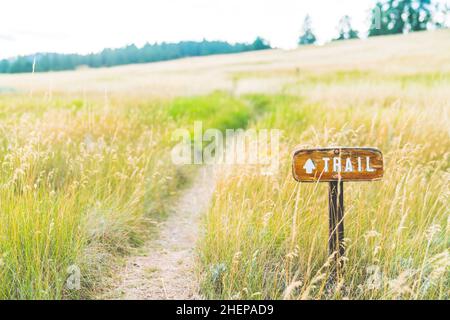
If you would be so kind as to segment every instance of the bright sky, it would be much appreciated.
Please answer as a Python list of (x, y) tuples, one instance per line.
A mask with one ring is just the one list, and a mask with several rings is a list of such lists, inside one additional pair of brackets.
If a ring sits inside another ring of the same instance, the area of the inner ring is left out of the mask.
[(274, 46), (284, 48), (295, 48), (304, 17), (308, 12), (312, 17), (313, 27), (320, 41), (327, 41), (336, 35), (336, 25), (341, 16), (348, 14), (352, 17), (354, 27), (363, 31), (367, 30), (369, 11), (375, 0), (179, 0), (41, 0), (37, 1), (25, 0), (2, 0), (0, 7), (0, 58), (39, 52), (70, 52), (86, 53), (99, 51), (106, 47), (119, 47), (135, 42), (139, 47), (146, 42), (174, 42), (182, 40), (224, 40), (232, 42), (250, 42), (258, 35), (264, 37)]

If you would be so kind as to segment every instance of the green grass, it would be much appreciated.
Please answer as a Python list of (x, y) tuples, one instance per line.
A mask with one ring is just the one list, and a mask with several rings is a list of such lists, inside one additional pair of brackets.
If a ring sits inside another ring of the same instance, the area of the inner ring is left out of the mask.
[[(164, 219), (172, 197), (189, 181), (193, 169), (176, 167), (170, 161), (170, 150), (175, 142), (171, 140), (172, 131), (183, 126), (192, 126), (194, 119), (203, 120), (207, 126), (222, 128), (245, 126), (250, 119), (252, 111), (248, 104), (222, 93), (215, 93), (207, 97), (181, 98), (173, 100), (150, 101), (114, 96), (107, 103), (95, 96), (85, 98), (56, 96), (52, 99), (19, 95), (0, 95), (0, 125), (3, 133), (0, 138), (0, 299), (50, 299), (94, 297), (104, 286), (104, 281), (118, 257), (129, 253), (132, 248), (140, 246), (152, 232), (157, 232), (154, 222)], [(66, 282), (70, 274), (67, 269), (72, 266), (81, 269), (81, 290), (67, 290)]]
[(328, 71), (312, 71), (309, 69), (303, 69), (297, 68), (295, 69), (283, 69), (275, 71), (271, 70), (265, 71), (256, 71), (238, 72), (232, 75), (235, 81), (251, 78), (270, 78), (289, 77), (294, 78), (298, 86), (305, 86), (310, 87), (324, 85), (324, 86), (349, 85), (360, 83), (383, 84), (389, 83), (402, 86), (415, 85), (431, 86), (436, 85), (447, 85), (450, 81), (450, 73), (447, 71), (435, 71), (407, 72), (399, 74), (386, 73), (385, 71), (380, 71), (368, 69), (347, 69)]
[[(147, 232), (145, 227), (152, 212), (164, 211), (164, 198), (173, 191), (180, 176), (165, 158), (170, 144), (163, 139), (165, 134), (164, 122), (153, 128), (145, 125), (145, 118), (140, 114), (158, 112), (158, 105), (151, 108), (136, 108), (131, 113), (127, 107), (116, 106), (112, 109), (106, 109), (95, 100), (84, 103), (60, 100), (46, 101), (42, 99), (19, 97), (2, 97), (1, 103), (3, 114), (1, 124), (3, 131), (1, 147), (0, 232), (0, 250), (2, 254), (0, 270), (0, 298), (51, 299), (66, 297), (76, 298), (86, 296), (94, 289), (107, 267), (111, 256), (125, 253), (132, 247), (141, 244)], [(81, 271), (83, 290), (75, 291), (65, 291), (66, 268), (75, 264)]]
[(196, 121), (203, 121), (203, 128), (215, 128), (224, 131), (228, 129), (245, 128), (251, 119), (264, 111), (265, 104), (257, 100), (253, 102), (251, 95), (248, 99), (236, 98), (222, 92), (216, 92), (209, 95), (184, 98), (176, 98), (169, 108), (169, 115), (174, 119), (191, 125)]

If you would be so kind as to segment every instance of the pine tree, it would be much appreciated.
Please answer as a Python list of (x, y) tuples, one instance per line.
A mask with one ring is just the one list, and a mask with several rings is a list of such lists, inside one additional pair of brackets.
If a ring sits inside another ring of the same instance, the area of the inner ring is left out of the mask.
[(396, 34), (411, 31), (410, 32), (427, 30), (433, 19), (432, 7), (435, 1), (431, 0), (386, 0), (382, 2), (377, 2), (371, 13), (371, 26), (369, 30), (369, 36)]
[(388, 34), (388, 27), (389, 19), (387, 13), (387, 4), (381, 2), (379, 0), (371, 11), (371, 23), (370, 28), (368, 34), (369, 37), (374, 36), (376, 36)]
[(398, 34), (402, 33), (405, 29), (407, 19), (404, 18), (404, 14), (407, 9), (409, 0), (389, 0), (388, 3), (387, 15), (388, 21), (388, 30), (387, 34)]
[(338, 40), (355, 39), (359, 38), (358, 33), (358, 31), (354, 30), (352, 27), (351, 23), (351, 19), (348, 15), (344, 15), (339, 21), (338, 28), (339, 36), (335, 39), (333, 40)]
[(427, 30), (428, 24), (432, 22), (431, 5), (431, 0), (411, 0), (407, 1), (407, 9), (408, 17), (407, 21), (408, 25), (408, 29), (411, 31), (420, 31)]
[(254, 41), (252, 44), (253, 50), (262, 50), (271, 48), (268, 42), (264, 39), (258, 36)]
[(302, 31), (302, 35), (299, 38), (298, 44), (301, 45), (306, 45), (313, 44), (315, 43), (317, 39), (312, 30), (312, 24), (311, 17), (307, 14), (304, 20)]

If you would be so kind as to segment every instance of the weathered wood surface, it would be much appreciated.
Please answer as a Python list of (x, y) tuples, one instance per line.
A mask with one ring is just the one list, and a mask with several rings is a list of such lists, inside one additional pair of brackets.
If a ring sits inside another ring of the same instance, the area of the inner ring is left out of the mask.
[(381, 151), (375, 148), (332, 147), (334, 148), (300, 149), (295, 151), (293, 155), (293, 175), (296, 180), (302, 182), (319, 182), (342, 181), (369, 181), (378, 180), (382, 178), (384, 172), (383, 163), (383, 157)]

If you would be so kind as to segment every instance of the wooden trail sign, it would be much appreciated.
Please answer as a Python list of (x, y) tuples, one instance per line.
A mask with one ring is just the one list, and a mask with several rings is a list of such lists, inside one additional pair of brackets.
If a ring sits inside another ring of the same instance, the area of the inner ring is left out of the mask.
[(339, 147), (335, 148), (303, 149), (295, 151), (293, 158), (293, 175), (296, 180), (302, 182), (319, 182), (342, 181), (369, 181), (382, 179), (383, 173), (383, 158), (380, 150), (373, 148), (350, 148)]
[(330, 279), (333, 284), (343, 265), (341, 257), (345, 254), (345, 250), (343, 241), (344, 237), (344, 212), (343, 181), (369, 181), (380, 180), (384, 174), (383, 161), (383, 157), (381, 151), (375, 148), (369, 148), (333, 147), (331, 148), (303, 149), (296, 150), (293, 155), (292, 171), (294, 179), (300, 182), (329, 182), (329, 237), (328, 241), (329, 255), (334, 254), (335, 262), (332, 266)]

